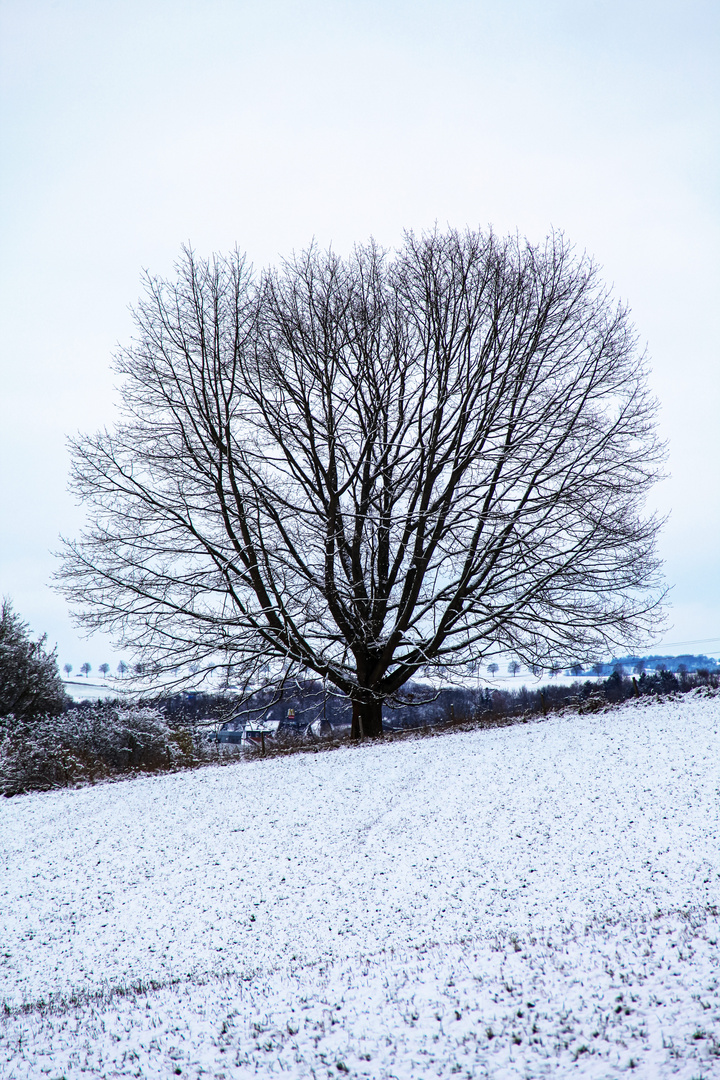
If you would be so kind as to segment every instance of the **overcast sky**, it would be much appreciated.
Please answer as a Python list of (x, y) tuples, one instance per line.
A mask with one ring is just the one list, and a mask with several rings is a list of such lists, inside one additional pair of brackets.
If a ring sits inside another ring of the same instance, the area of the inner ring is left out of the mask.
[[(0, 415), (0, 587), (37, 634), (46, 630), (63, 663), (116, 663), (120, 656), (104, 638), (82, 639), (72, 625), (65, 602), (49, 588), (59, 534), (76, 535), (83, 515), (68, 494), (66, 436), (113, 422), (112, 351), (132, 333), (129, 306), (139, 298), (141, 270), (168, 275), (184, 241), (203, 255), (239, 246), (259, 268), (315, 239), (342, 252), (373, 235), (385, 247), (397, 243), (404, 228), (487, 226), (540, 240), (554, 227), (596, 258), (617, 295), (628, 302), (652, 361), (654, 390), (661, 403), (661, 430), (670, 442), (669, 477), (657, 490), (652, 504), (671, 515), (661, 545), (672, 595), (667, 651), (720, 651), (720, 366), (717, 304), (720, 293), (719, 159), (720, 8), (716, 1), (521, 0), (262, 0), (0, 0), (0, 76), (2, 97)], [(674, 643), (715, 638), (706, 644), (675, 648)]]

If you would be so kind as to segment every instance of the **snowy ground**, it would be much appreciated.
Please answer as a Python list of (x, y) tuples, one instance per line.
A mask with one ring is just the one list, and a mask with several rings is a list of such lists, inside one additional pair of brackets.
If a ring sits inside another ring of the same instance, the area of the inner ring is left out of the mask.
[(0, 1073), (5, 1077), (268, 1077), (528, 1077), (703, 1077), (720, 1076), (720, 860), (718, 833), (720, 699), (695, 692), (661, 706), (640, 700), (608, 713), (550, 718), (546, 722), (254, 762), (5, 800), (0, 807), (0, 997), (6, 1002), (0, 1035)]
[(65, 692), (75, 703), (86, 702), (92, 702), (116, 698), (124, 693), (124, 689), (121, 684), (114, 683), (96, 683), (84, 680), (79, 680), (64, 679), (63, 684)]
[[(515, 676), (509, 674), (503, 669), (492, 678), (485, 670), (477, 681), (478, 688), (502, 689), (516, 692), (524, 688), (531, 691), (535, 691), (553, 686), (569, 686), (574, 684), (597, 683), (604, 683), (607, 676), (584, 675), (578, 676), (568, 675), (563, 672), (559, 673), (555, 676), (550, 676), (547, 671), (536, 677), (528, 672), (521, 673)], [(465, 681), (464, 686), (469, 685)]]

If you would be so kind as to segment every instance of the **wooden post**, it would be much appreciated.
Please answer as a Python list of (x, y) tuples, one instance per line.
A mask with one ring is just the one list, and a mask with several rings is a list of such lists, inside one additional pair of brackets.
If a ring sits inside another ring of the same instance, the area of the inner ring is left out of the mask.
[(261, 752), (262, 756), (265, 756), (265, 734), (264, 730), (262, 731), (261, 732)]

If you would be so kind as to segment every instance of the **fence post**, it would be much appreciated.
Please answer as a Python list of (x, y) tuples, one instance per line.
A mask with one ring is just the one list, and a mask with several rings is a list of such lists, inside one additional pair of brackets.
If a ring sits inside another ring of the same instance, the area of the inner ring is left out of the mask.
[(265, 756), (265, 732), (261, 730), (261, 752), (262, 756)]

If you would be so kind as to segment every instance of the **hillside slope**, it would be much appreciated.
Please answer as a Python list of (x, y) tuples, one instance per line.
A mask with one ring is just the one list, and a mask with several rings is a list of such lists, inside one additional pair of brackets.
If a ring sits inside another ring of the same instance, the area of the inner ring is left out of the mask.
[(7, 800), (0, 807), (2, 945), (0, 995), (6, 1006), (0, 1059), (7, 1077), (74, 1076), (270, 1076), (467, 1077), (618, 1076), (637, 1065), (641, 1076), (709, 1077), (720, 1061), (720, 867), (718, 805), (720, 786), (720, 697), (695, 693), (661, 704), (641, 700), (604, 714), (556, 717), (534, 724), (247, 763)]

